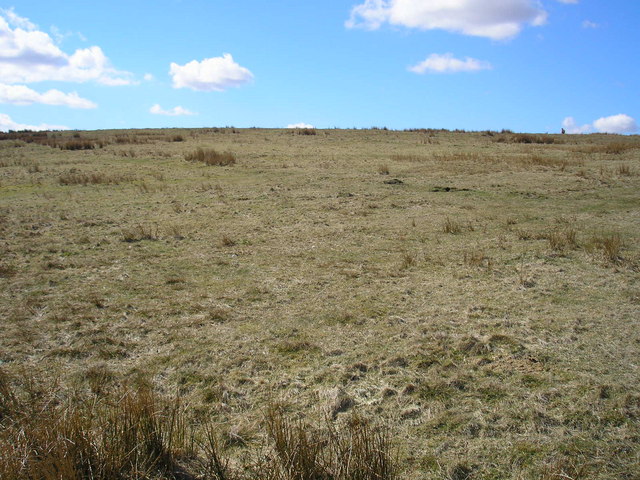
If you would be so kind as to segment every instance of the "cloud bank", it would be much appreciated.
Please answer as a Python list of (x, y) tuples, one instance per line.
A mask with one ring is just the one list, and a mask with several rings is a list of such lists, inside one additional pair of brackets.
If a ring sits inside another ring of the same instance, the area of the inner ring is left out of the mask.
[(618, 114), (612, 116), (602, 117), (594, 121), (593, 124), (586, 124), (581, 126), (577, 125), (573, 117), (567, 117), (563, 120), (562, 125), (567, 132), (572, 134), (589, 133), (594, 131), (601, 133), (624, 134), (634, 133), (638, 131), (638, 125), (635, 119), (628, 115), (624, 114)]
[(194, 60), (184, 65), (179, 65), (175, 63), (170, 64), (170, 74), (172, 78), (174, 88), (187, 88), (198, 91), (223, 91), (232, 87), (238, 87), (249, 82), (253, 79), (253, 74), (246, 68), (241, 66), (233, 60), (232, 55), (226, 53), (221, 57), (216, 57), (204, 59), (200, 62)]
[(286, 128), (294, 129), (299, 128), (303, 129), (306, 128), (312, 129), (315, 128), (313, 125), (302, 122), (299, 123), (286, 125), (288, 126)]
[(433, 53), (427, 59), (415, 65), (408, 68), (409, 71), (420, 74), (431, 73), (448, 73), (471, 72), (490, 69), (492, 68), (490, 63), (467, 57), (463, 60), (457, 59), (451, 53), (439, 54)]
[(195, 113), (188, 110), (180, 106), (177, 106), (168, 110), (164, 110), (159, 104), (155, 104), (149, 109), (150, 113), (158, 115), (173, 116), (182, 116), (195, 115)]
[(92, 109), (98, 107), (95, 103), (81, 97), (76, 92), (66, 93), (53, 89), (40, 93), (26, 86), (20, 85), (14, 85), (0, 84), (0, 103), (5, 103), (17, 105), (28, 105), (36, 103), (49, 105), (64, 106), (76, 109)]
[(17, 122), (13, 121), (9, 115), (0, 113), (0, 130), (5, 132), (11, 130), (17, 131), (24, 130), (38, 131), (61, 130), (68, 130), (69, 128), (65, 126), (57, 125), (41, 124), (36, 126), (34, 125), (21, 124)]
[(546, 23), (548, 15), (537, 0), (457, 0), (453, 1), (435, 0), (366, 0), (361, 4), (353, 7), (350, 17), (345, 23), (347, 28), (363, 28), (371, 30), (377, 29), (386, 23), (390, 25), (423, 30), (437, 29), (474, 36), (484, 37), (496, 40), (502, 40), (515, 37), (527, 23), (536, 27)]

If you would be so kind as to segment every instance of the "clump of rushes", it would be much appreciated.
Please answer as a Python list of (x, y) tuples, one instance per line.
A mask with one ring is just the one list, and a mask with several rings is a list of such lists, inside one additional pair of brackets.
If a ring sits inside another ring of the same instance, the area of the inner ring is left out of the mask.
[(213, 149), (206, 149), (198, 148), (198, 149), (190, 153), (184, 155), (185, 160), (193, 162), (202, 162), (210, 166), (226, 166), (236, 164), (236, 158), (234, 154), (230, 152), (219, 152)]

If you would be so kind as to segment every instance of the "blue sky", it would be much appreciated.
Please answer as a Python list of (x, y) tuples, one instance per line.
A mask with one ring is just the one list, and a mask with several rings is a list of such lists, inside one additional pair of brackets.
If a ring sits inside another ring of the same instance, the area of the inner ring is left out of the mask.
[(509, 128), (515, 131), (585, 133), (590, 132), (637, 133), (640, 116), (640, 63), (638, 59), (640, 2), (625, 0), (334, 0), (319, 2), (285, 0), (274, 2), (251, 0), (148, 0), (74, 1), (28, 0), (0, 6), (0, 130), (31, 128), (87, 129), (226, 126), (247, 127), (282, 127), (307, 124), (320, 128), (385, 127), (397, 129), (421, 127), (476, 130)]

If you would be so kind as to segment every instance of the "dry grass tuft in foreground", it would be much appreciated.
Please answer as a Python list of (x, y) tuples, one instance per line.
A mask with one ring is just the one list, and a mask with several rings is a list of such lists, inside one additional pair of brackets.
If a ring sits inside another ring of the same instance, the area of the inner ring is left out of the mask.
[(246, 458), (239, 464), (231, 464), (221, 446), (220, 433), (208, 422), (199, 430), (188, 422), (188, 412), (177, 399), (170, 403), (162, 402), (144, 382), (136, 388), (124, 386), (109, 393), (102, 391), (82, 397), (77, 394), (65, 399), (53, 386), (44, 385), (32, 378), (12, 379), (0, 368), (0, 478), (16, 480), (47, 479), (76, 479), (80, 480), (187, 479), (216, 480), (237, 479), (274, 480), (354, 479), (369, 480), (390, 480), (396, 477), (396, 465), (388, 429), (376, 429), (367, 421), (354, 415), (343, 427), (337, 427), (327, 418), (324, 428), (314, 428), (289, 418), (277, 407), (269, 407), (265, 420), (268, 443), (260, 448), (257, 460)]

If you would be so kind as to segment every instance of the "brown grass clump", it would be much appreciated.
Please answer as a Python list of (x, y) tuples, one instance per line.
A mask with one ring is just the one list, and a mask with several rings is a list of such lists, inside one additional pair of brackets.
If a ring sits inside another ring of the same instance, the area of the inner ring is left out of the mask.
[(41, 387), (30, 378), (19, 386), (0, 370), (0, 477), (13, 480), (42, 479), (85, 479), (100, 480), (146, 478), (173, 478), (181, 470), (177, 465), (177, 453), (186, 449), (184, 430), (177, 404), (166, 413), (162, 413), (152, 392), (148, 388), (124, 389), (112, 399), (57, 400), (55, 390)]
[(511, 143), (534, 144), (551, 144), (555, 143), (555, 137), (548, 135), (537, 135), (525, 133), (508, 133), (495, 137), (494, 137), (496, 142), (503, 143)]
[(220, 153), (213, 149), (205, 149), (199, 148), (193, 152), (184, 155), (185, 160), (192, 162), (201, 162), (211, 166), (226, 166), (236, 164), (236, 158), (234, 154), (230, 152), (224, 152)]
[(62, 150), (89, 150), (93, 149), (97, 146), (94, 141), (85, 139), (81, 140), (82, 139), (74, 139), (68, 141), (64, 143), (59, 144), (59, 148)]
[(598, 146), (593, 146), (593, 151), (597, 153), (602, 153), (618, 155), (640, 147), (637, 144), (624, 142), (613, 142), (604, 145)]
[(567, 167), (572, 166), (577, 166), (582, 164), (581, 162), (564, 158), (554, 158), (546, 156), (538, 155), (528, 155), (521, 160), (521, 163), (526, 166), (534, 166), (553, 167), (557, 167), (564, 171)]
[(93, 172), (89, 173), (83, 172), (79, 172), (73, 169), (61, 174), (58, 178), (59, 185), (81, 185), (85, 186), (91, 184), (117, 185), (129, 179), (125, 176), (116, 174), (108, 174), (101, 172)]
[(462, 225), (458, 222), (448, 217), (447, 217), (442, 227), (442, 231), (445, 233), (452, 234), (458, 234), (462, 232)]
[(132, 227), (122, 230), (122, 237), (123, 241), (129, 243), (138, 242), (144, 240), (158, 240), (159, 236), (158, 231), (158, 227), (148, 226), (139, 224)]
[(618, 175), (623, 176), (632, 176), (633, 172), (628, 164), (622, 164), (618, 166), (617, 171)]
[(620, 234), (616, 233), (612, 233), (593, 237), (586, 243), (586, 249), (592, 252), (599, 252), (604, 258), (608, 262), (615, 265), (622, 263), (623, 259), (621, 255), (621, 251), (623, 244)]
[(420, 163), (425, 162), (431, 158), (426, 155), (410, 154), (394, 154), (389, 157), (395, 161), (405, 161), (409, 162)]
[(158, 398), (148, 386), (121, 387), (112, 393), (65, 396), (51, 385), (44, 385), (32, 378), (14, 379), (0, 369), (0, 478), (13, 480), (58, 479), (96, 480), (183, 479), (220, 480), (238, 478), (252, 478), (260, 480), (299, 480), (330, 479), (393, 480), (397, 473), (388, 430), (374, 427), (363, 419), (353, 415), (341, 429), (328, 420), (324, 429), (314, 428), (286, 417), (279, 408), (269, 407), (266, 417), (266, 427), (269, 443), (260, 449), (257, 460), (246, 458), (232, 467), (221, 447), (220, 434), (207, 422), (198, 432), (187, 418), (188, 410), (182, 407), (178, 398), (168, 403)]
[(563, 230), (555, 230), (548, 233), (546, 237), (552, 250), (560, 252), (577, 248), (578, 247), (577, 236), (577, 232), (572, 228), (568, 228)]
[(326, 432), (319, 432), (300, 422), (293, 421), (285, 417), (279, 409), (273, 407), (268, 411), (266, 421), (268, 434), (272, 442), (275, 456), (270, 466), (273, 470), (273, 478), (286, 480), (303, 479), (326, 479), (345, 480), (350, 479), (373, 480), (391, 479), (396, 478), (396, 467), (393, 456), (388, 430), (375, 428), (366, 421), (356, 416), (350, 418), (343, 428), (339, 429), (327, 420)]

